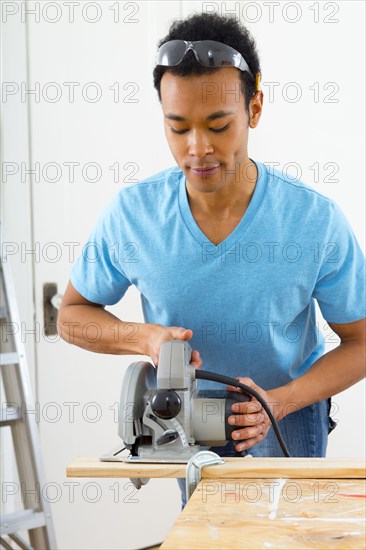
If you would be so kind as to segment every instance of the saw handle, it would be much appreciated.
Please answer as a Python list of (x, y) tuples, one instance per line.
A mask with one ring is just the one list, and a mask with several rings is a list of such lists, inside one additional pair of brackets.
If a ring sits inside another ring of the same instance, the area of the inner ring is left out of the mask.
[(238, 428), (234, 425), (230, 425), (228, 422), (228, 418), (232, 415), (232, 404), (239, 402), (247, 402), (251, 400), (251, 398), (248, 394), (244, 393), (234, 392), (227, 392), (225, 400), (225, 433), (227, 441), (232, 440), (232, 433)]
[(195, 370), (195, 379), (204, 379), (241, 388), (244, 393), (257, 399), (267, 414), (270, 420), (279, 444), (285, 456), (290, 458), (290, 455), (279, 429), (276, 419), (275, 419), (271, 410), (267, 403), (260, 394), (250, 387), (240, 382), (236, 379), (212, 372), (199, 369)]

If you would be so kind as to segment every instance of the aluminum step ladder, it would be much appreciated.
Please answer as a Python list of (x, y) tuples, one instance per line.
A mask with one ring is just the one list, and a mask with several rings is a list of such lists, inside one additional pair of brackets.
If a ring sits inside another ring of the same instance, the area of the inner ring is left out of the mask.
[[(0, 299), (0, 313), (1, 347), (0, 359), (2, 383), (5, 395), (1, 395), (0, 426), (10, 426), (24, 510), (0, 516), (0, 547), (9, 550), (15, 548), (22, 548), (26, 550), (53, 550), (57, 548), (49, 501), (45, 500), (42, 491), (45, 483), (36, 415), (25, 412), (34, 410), (35, 403), (32, 395), (29, 372), (21, 336), (19, 318), (9, 263), (0, 261), (1, 270)], [(28, 532), (29, 542), (18, 534)]]

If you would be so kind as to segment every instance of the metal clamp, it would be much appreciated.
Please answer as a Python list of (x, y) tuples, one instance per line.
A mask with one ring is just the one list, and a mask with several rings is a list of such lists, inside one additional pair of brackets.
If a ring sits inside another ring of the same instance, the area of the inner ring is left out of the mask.
[(224, 464), (224, 460), (220, 456), (215, 453), (211, 451), (201, 451), (191, 457), (191, 458), (187, 464), (186, 471), (186, 497), (188, 501), (201, 479), (201, 471), (204, 466), (219, 464)]

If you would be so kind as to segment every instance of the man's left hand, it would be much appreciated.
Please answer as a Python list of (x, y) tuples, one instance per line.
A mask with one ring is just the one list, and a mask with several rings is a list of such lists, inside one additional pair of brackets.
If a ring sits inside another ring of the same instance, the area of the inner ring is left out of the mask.
[[(259, 401), (252, 397), (252, 400), (247, 402), (238, 402), (232, 406), (232, 410), (235, 414), (228, 418), (229, 424), (239, 428), (232, 433), (233, 440), (239, 442), (235, 445), (235, 449), (239, 452), (250, 448), (262, 441), (266, 437), (271, 425), (269, 418)], [(268, 403), (269, 407), (273, 410), (270, 403), (270, 392), (267, 392), (255, 384), (252, 379), (248, 378), (236, 377), (238, 381), (252, 388), (261, 395), (264, 400)], [(233, 386), (227, 386), (227, 391), (236, 391), (241, 392), (242, 390)]]

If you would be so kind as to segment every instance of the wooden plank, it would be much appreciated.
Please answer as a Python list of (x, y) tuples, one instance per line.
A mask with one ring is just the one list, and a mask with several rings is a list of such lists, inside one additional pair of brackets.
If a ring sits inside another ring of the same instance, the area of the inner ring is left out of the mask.
[(365, 547), (365, 497), (366, 489), (364, 480), (349, 479), (345, 480), (313, 479), (234, 479), (220, 480), (214, 478), (201, 481), (161, 547), (161, 550), (174, 550), (192, 548), (196, 550), (213, 549), (244, 549), (248, 550), (269, 549), (284, 550), (307, 549), (326, 550), (355, 549), (359, 550)]
[(121, 462), (103, 462), (96, 458), (92, 457), (81, 457), (68, 465), (66, 471), (67, 477), (98, 478), (186, 478), (186, 464), (182, 463), (178, 464), (154, 464), (146, 463), (140, 464), (132, 463), (132, 464)]
[(222, 479), (229, 478), (270, 478), (282, 476), (289, 478), (361, 478), (366, 478), (365, 459), (315, 458), (252, 458), (225, 458), (225, 465), (214, 465), (207, 468), (202, 471), (202, 478), (218, 478)]
[[(202, 479), (213, 478), (223, 479), (236, 478), (270, 478), (283, 476), (287, 478), (328, 478), (332, 479), (339, 478), (365, 478), (365, 461), (361, 459), (306, 458), (255, 458), (251, 457), (239, 458), (233, 458), (225, 457), (223, 465), (214, 465), (202, 469)], [(137, 477), (160, 478), (184, 478), (186, 474), (186, 464), (143, 464), (116, 462), (102, 462), (92, 457), (83, 457), (76, 460), (67, 466), (67, 477), (107, 478), (126, 478)]]

